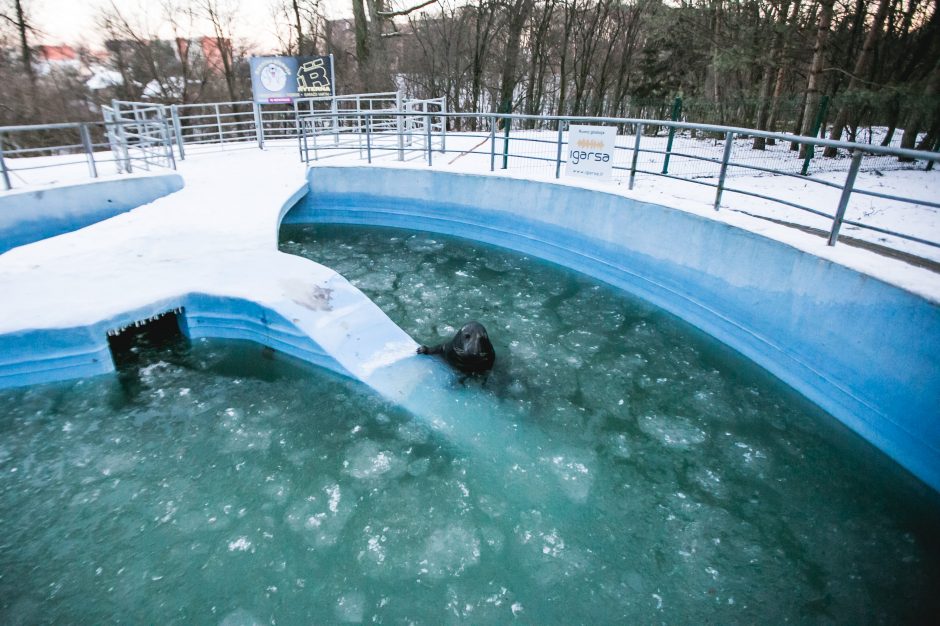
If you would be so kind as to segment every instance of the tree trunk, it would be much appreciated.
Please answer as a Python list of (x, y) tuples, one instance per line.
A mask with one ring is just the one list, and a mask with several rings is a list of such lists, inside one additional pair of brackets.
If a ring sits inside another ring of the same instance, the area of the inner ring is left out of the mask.
[(368, 25), (365, 11), (364, 0), (352, 0), (352, 4), (355, 29), (356, 57), (359, 74), (360, 84), (364, 85), (370, 59), (370, 47)]
[(534, 3), (534, 0), (516, 0), (510, 8), (511, 14), (509, 18), (507, 33), (507, 42), (501, 75), (499, 103), (499, 111), (506, 113), (511, 113), (513, 93), (518, 81), (517, 71), (522, 32), (526, 21)]
[[(918, 109), (911, 116), (904, 128), (900, 148), (913, 149), (916, 143), (916, 138), (922, 127), (927, 123), (925, 111)], [(940, 56), (936, 61), (923, 91), (924, 101), (936, 103), (940, 92)], [(940, 105), (934, 105), (933, 120), (931, 131), (940, 123)], [(932, 146), (926, 141), (921, 143), (928, 151)], [(912, 160), (901, 156), (898, 161), (909, 162)]]
[(560, 48), (559, 61), (559, 89), (557, 109), (557, 115), (561, 116), (565, 116), (565, 111), (567, 92), (567, 61), (569, 49), (571, 31), (575, 22), (577, 10), (577, 0), (573, 0), (564, 2), (564, 20), (563, 37)]
[(297, 38), (297, 52), (298, 56), (302, 56), (304, 53), (304, 39), (299, 6), (297, 0), (292, 0), (292, 7), (294, 15)]
[(20, 41), (22, 64), (31, 84), (35, 87), (35, 83), (36, 77), (31, 62), (31, 57), (28, 42), (27, 33), (29, 26), (26, 20), (21, 0), (15, 0), (16, 19), (16, 24)]
[[(779, 14), (779, 21), (775, 26), (775, 31), (769, 59), (763, 73), (757, 124), (757, 130), (768, 130), (770, 118), (772, 81), (772, 77), (776, 74), (775, 70), (779, 64), (779, 59), (784, 46), (784, 28), (787, 22), (790, 1), (785, 0)], [(753, 150), (765, 150), (766, 141), (765, 137), (755, 137), (753, 141)]]
[[(779, 112), (780, 101), (783, 89), (787, 66), (784, 62), (778, 66), (769, 117), (767, 125), (770, 131), (775, 131)], [(795, 32), (798, 26), (801, 0), (797, 0), (793, 5), (793, 10), (790, 17), (789, 24), (790, 28)], [(789, 49), (789, 43), (784, 43), (783, 54)], [(768, 138), (767, 145), (775, 145), (775, 140)]]
[(719, 18), (721, 10), (721, 0), (716, 0), (713, 4), (713, 12), (712, 55), (713, 90), (712, 95), (714, 101), (717, 107), (720, 102), (720, 96), (718, 70), (720, 33), (720, 22)]
[[(871, 28), (866, 38), (861, 51), (857, 59), (846, 92), (852, 92), (859, 85), (874, 51), (875, 46), (880, 36), (886, 16), (892, 0), (880, 0)], [(856, 126), (854, 121), (855, 115), (851, 114), (849, 108), (844, 106), (840, 110), (838, 115), (831, 129), (830, 140), (840, 140), (843, 128), (850, 120)], [(838, 149), (831, 147), (827, 147), (824, 152), (824, 156), (833, 157), (837, 155)]]
[[(820, 82), (828, 37), (833, 11), (834, 0), (821, 0), (819, 17), (816, 36), (806, 92), (806, 100), (803, 112), (800, 134), (805, 136), (811, 132), (814, 119), (820, 100)], [(805, 159), (805, 144), (800, 145), (800, 157)]]

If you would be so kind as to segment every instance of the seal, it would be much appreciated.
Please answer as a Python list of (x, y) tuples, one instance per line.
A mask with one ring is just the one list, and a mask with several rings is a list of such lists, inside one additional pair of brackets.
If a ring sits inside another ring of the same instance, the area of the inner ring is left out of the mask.
[(491, 369), (495, 361), (495, 352), (483, 325), (475, 321), (469, 321), (461, 327), (450, 341), (432, 347), (421, 345), (417, 350), (417, 354), (440, 355), (453, 367), (467, 374), (481, 373)]

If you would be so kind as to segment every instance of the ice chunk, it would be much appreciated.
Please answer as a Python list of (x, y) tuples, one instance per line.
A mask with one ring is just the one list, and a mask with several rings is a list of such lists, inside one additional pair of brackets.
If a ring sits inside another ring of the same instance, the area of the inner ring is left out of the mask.
[(381, 449), (378, 444), (370, 440), (364, 440), (354, 445), (347, 454), (344, 464), (344, 472), (356, 478), (362, 480), (373, 480), (401, 476), (406, 469), (405, 464), (393, 451)]
[(450, 576), (458, 576), (463, 573), (466, 568), (476, 565), (480, 559), (480, 540), (475, 531), (459, 524), (455, 524), (432, 532), (425, 542), (422, 560), (418, 563), (421, 567), (420, 571), (433, 578), (442, 578)]
[(706, 433), (686, 419), (681, 417), (670, 417), (659, 415), (645, 415), (638, 418), (638, 425), (641, 431), (653, 439), (670, 448), (686, 449), (704, 442), (708, 438)]
[(541, 463), (548, 465), (558, 480), (562, 491), (568, 498), (575, 502), (582, 503), (586, 501), (590, 492), (593, 481), (593, 473), (589, 466), (593, 464), (591, 459), (586, 458), (582, 455), (567, 453), (565, 454), (556, 454), (550, 457), (544, 457), (540, 459)]
[(357, 591), (344, 593), (337, 599), (334, 611), (334, 615), (339, 622), (346, 623), (361, 623), (363, 620), (366, 602), (365, 594)]
[(627, 459), (631, 457), (631, 448), (627, 436), (622, 433), (611, 433), (606, 438), (606, 445), (609, 452), (613, 457), (621, 459)]
[(244, 609), (239, 608), (233, 611), (224, 617), (219, 624), (219, 626), (264, 626), (264, 622), (263, 622)]
[(319, 490), (290, 506), (285, 515), (285, 522), (292, 530), (300, 534), (306, 542), (316, 547), (324, 547), (334, 545), (338, 540), (355, 508), (355, 504), (348, 498), (343, 498), (343, 488), (336, 482), (327, 482)]

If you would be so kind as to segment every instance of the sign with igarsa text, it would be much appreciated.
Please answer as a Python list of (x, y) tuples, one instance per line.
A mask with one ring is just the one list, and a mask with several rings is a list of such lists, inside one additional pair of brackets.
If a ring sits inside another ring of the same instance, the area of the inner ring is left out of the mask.
[(566, 175), (588, 178), (601, 181), (612, 182), (612, 170), (615, 147), (616, 133), (616, 128), (608, 126), (594, 126), (570, 125), (568, 136), (568, 151), (566, 167)]

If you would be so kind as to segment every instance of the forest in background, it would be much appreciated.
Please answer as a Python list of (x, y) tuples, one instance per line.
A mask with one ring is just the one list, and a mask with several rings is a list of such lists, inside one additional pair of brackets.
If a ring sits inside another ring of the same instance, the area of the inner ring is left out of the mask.
[[(515, 113), (632, 117), (668, 119), (679, 96), (682, 120), (809, 134), (820, 121), (831, 137), (857, 138), (865, 128), (882, 127), (878, 141), (936, 150), (940, 127), (940, 0), (699, 0), (672, 2), (653, 0), (513, 0), (427, 1), (351, 0), (351, 19), (329, 19), (317, 0), (271, 0), (272, 23), (278, 24), (278, 48), (261, 50), (251, 44), (251, 33), (237, 31), (238, 4), (224, 0), (165, 0), (151, 4), (147, 21), (113, 3), (98, 16), (98, 38), (105, 42), (106, 54), (81, 48), (81, 66), (40, 71), (34, 43), (42, 27), (29, 19), (29, 0), (2, 0), (0, 12), (0, 125), (100, 119), (100, 105), (114, 98), (179, 103), (249, 100), (251, 96), (248, 57), (261, 53), (335, 55), (338, 94), (400, 89), (413, 98), (445, 96), (450, 111), (510, 111)], [(121, 77), (106, 88), (90, 89), (87, 76), (98, 65)], [(208, 58), (192, 36), (198, 25), (218, 53)]]

